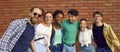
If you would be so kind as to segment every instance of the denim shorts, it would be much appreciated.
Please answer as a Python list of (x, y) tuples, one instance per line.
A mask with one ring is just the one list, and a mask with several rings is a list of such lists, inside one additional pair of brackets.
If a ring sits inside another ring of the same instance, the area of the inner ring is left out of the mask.
[(80, 52), (95, 52), (95, 49), (93, 45), (91, 44), (89, 44), (88, 47), (86, 45), (82, 46), (81, 45)]

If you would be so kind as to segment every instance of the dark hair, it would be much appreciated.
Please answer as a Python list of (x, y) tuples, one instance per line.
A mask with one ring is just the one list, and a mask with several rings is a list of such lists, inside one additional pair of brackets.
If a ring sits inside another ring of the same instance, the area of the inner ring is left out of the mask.
[[(87, 24), (87, 19), (83, 18), (79, 21), (82, 22), (80, 21), (85, 21)], [(87, 29), (91, 29), (91, 26), (87, 26)], [(79, 28), (80, 28), (80, 27), (79, 26)]]
[(53, 13), (50, 11), (48, 11), (44, 13), (44, 20), (47, 13), (51, 13), (53, 17)]
[(64, 17), (64, 15), (63, 11), (59, 10), (56, 10), (53, 15), (53, 19), (54, 18), (59, 14), (62, 14)]
[(44, 13), (44, 9), (38, 6), (35, 6), (31, 8), (30, 12), (33, 12), (34, 9), (37, 8), (41, 10), (42, 12), (42, 16)]
[(102, 13), (100, 11), (96, 11), (93, 13), (93, 17), (95, 17), (95, 14), (98, 14), (102, 16)]
[(70, 9), (68, 12), (68, 14), (75, 15), (73, 16), (78, 16), (78, 11), (75, 9)]
[(86, 21), (87, 23), (87, 20), (85, 18), (81, 18), (83, 19), (80, 19), (80, 23), (82, 21)]

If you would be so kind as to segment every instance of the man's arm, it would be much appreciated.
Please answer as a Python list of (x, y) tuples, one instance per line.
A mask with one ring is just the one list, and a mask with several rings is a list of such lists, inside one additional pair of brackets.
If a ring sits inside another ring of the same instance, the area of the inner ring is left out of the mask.
[(10, 40), (10, 39), (14, 34), (16, 30), (17, 32), (18, 27), (17, 26), (17, 21), (12, 21), (8, 27), (6, 31), (3, 35), (0, 40), (0, 51), (7, 51), (8, 49), (8, 44)]
[(116, 46), (120, 46), (120, 45), (119, 41), (117, 37), (113, 31), (110, 25), (109, 27), (109, 31), (108, 29), (109, 34), (108, 32), (110, 38), (112, 39), (112, 44)]
[(113, 31), (110, 25), (109, 30), (109, 32), (108, 30), (111, 40), (112, 38), (112, 44), (116, 46), (117, 48), (117, 50), (118, 48), (120, 52), (120, 45), (119, 41), (117, 37)]

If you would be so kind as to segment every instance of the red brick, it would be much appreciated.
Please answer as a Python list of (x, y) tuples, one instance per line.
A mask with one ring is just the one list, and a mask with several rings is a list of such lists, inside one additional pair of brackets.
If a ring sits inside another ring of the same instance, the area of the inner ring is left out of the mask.
[(103, 15), (103, 21), (110, 24), (113, 28), (113, 29), (118, 37), (120, 41), (120, 35), (119, 37), (120, 33), (120, 0), (98, 0), (100, 1), (96, 0), (78, 0), (80, 1), (76, 0), (62, 0), (64, 1), (58, 0), (6, 0), (8, 1), (4, 0), (1, 0), (0, 3), (0, 28), (1, 26), (0, 31), (0, 37), (2, 36), (5, 31), (11, 20), (12, 19), (22, 18), (25, 17), (29, 17), (29, 12), (30, 8), (34, 6), (38, 6), (43, 7), (46, 11), (50, 11), (49, 10), (53, 12), (58, 9), (59, 9), (63, 10), (65, 14), (65, 18), (63, 19), (68, 19), (67, 13), (69, 9), (73, 9), (73, 8), (78, 10), (79, 12), (79, 19), (84, 18), (82, 17), (87, 18), (88, 22), (88, 24), (92, 24), (93, 22), (93, 18), (92, 13), (95, 11), (102, 11)]

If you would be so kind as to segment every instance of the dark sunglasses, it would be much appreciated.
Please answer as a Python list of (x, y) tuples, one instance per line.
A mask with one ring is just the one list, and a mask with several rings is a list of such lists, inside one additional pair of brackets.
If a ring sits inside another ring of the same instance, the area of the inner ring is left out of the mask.
[(33, 13), (34, 16), (38, 15), (38, 17), (41, 17), (42, 15), (37, 13)]

